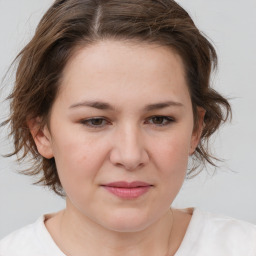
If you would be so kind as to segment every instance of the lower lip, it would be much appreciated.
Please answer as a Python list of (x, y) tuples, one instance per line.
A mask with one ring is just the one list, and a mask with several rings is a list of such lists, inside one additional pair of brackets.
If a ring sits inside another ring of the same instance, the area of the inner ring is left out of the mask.
[(147, 192), (151, 187), (151, 186), (136, 187), (132, 188), (115, 187), (107, 186), (103, 186), (104, 188), (113, 194), (121, 198), (126, 199), (135, 199), (141, 196)]

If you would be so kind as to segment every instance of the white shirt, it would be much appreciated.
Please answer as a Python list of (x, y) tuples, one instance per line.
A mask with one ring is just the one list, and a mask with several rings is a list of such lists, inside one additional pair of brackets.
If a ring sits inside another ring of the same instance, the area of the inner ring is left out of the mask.
[[(256, 256), (256, 226), (243, 221), (236, 220), (229, 217), (225, 217), (216, 215), (196, 209), (195, 208), (185, 236), (175, 256)], [(41, 216), (34, 224), (31, 224), (9, 235), (0, 241), (0, 256), (65, 256), (57, 246), (45, 226), (44, 223), (45, 216)]]

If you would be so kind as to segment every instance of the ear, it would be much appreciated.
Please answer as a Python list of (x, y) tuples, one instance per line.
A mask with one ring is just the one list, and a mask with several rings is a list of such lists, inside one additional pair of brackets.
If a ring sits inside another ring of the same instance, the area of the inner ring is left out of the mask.
[(204, 127), (204, 118), (206, 110), (201, 107), (197, 107), (197, 112), (198, 116), (197, 125), (195, 125), (192, 135), (191, 140), (189, 155), (192, 155), (194, 152), (200, 141), (202, 132)]
[(53, 156), (52, 144), (51, 135), (47, 125), (44, 125), (42, 128), (41, 122), (41, 118), (37, 118), (39, 117), (26, 121), (29, 128), (31, 134), (37, 147), (38, 152), (44, 157), (48, 159), (52, 158)]

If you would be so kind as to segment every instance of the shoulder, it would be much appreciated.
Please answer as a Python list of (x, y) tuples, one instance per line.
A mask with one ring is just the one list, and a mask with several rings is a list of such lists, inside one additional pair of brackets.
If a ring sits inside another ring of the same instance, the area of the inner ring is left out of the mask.
[(46, 228), (44, 224), (44, 216), (41, 216), (35, 223), (31, 224), (20, 229), (12, 233), (4, 238), (0, 241), (0, 255), (3, 256), (36, 256), (34, 255), (40, 256), (57, 255), (55, 256), (63, 255), (56, 247)]
[(211, 232), (209, 233), (213, 235), (215, 235), (213, 234), (219, 235), (223, 238), (225, 237), (226, 241), (231, 240), (237, 240), (241, 241), (241, 239), (253, 242), (255, 243), (256, 241), (256, 226), (252, 224), (245, 221), (235, 219), (231, 217), (220, 215), (215, 214), (204, 211), (197, 209), (195, 209), (195, 217), (197, 221), (197, 224), (200, 220), (204, 226), (200, 225), (205, 233)]
[(28, 256), (33, 255), (39, 255), (41, 245), (40, 244), (40, 240), (39, 236), (41, 231), (41, 226), (43, 223), (43, 216), (42, 216), (34, 223), (24, 227), (16, 231), (15, 231), (4, 238), (0, 241), (0, 255), (7, 256), (26, 255)]
[[(224, 256), (228, 255), (233, 256), (247, 255), (248, 256), (256, 256), (256, 226), (252, 224), (229, 217), (218, 215), (200, 210), (199, 209), (195, 209), (189, 225), (185, 236), (181, 246), (181, 250), (188, 251), (195, 255), (207, 255), (211, 256), (213, 255)], [(178, 254), (176, 255), (186, 255), (185, 253), (183, 254)]]

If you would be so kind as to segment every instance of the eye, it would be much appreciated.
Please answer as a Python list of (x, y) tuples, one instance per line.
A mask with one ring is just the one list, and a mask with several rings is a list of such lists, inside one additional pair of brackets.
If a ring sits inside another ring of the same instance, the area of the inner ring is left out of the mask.
[(98, 117), (94, 117), (96, 118), (91, 118), (83, 120), (80, 121), (80, 123), (91, 128), (101, 128), (105, 126), (110, 123), (110, 122), (105, 119), (106, 118)]
[(155, 116), (148, 118), (146, 123), (147, 123), (158, 126), (166, 126), (173, 122), (174, 122), (174, 118), (166, 116)]

